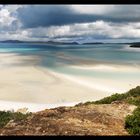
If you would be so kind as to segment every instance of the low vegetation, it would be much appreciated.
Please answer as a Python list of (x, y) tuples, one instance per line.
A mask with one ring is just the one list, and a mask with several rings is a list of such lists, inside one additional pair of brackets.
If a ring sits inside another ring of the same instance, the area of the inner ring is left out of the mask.
[[(116, 93), (110, 96), (103, 98), (103, 99), (91, 102), (87, 102), (83, 104), (85, 105), (92, 104), (110, 104), (115, 101), (124, 101), (130, 104), (139, 105), (140, 105), (140, 86), (136, 86), (138, 87), (132, 89), (125, 93), (121, 94)], [(80, 102), (79, 106), (81, 104)]]
[[(115, 101), (121, 101), (125, 100), (126, 101), (127, 99), (127, 102), (131, 102), (132, 104), (132, 98), (133, 100), (133, 104), (135, 104), (133, 96), (134, 97), (139, 97), (140, 96), (140, 92), (136, 92), (139, 91), (140, 91), (140, 86), (137, 87), (133, 89), (132, 89), (126, 93), (120, 94), (116, 93), (110, 96), (104, 98), (100, 100), (94, 101), (89, 102), (91, 101), (89, 101), (84, 103), (83, 105), (96, 104), (110, 104)], [(82, 104), (83, 103), (79, 103), (79, 104), (76, 105), (78, 106)]]
[(128, 132), (132, 135), (140, 135), (140, 107), (137, 107), (133, 112), (133, 114), (132, 115), (128, 115), (125, 120), (125, 127)]
[[(133, 111), (132, 115), (128, 115), (125, 119), (125, 129), (132, 135), (140, 135), (140, 86), (136, 86), (138, 87), (132, 89), (127, 92), (122, 94), (118, 94), (118, 93), (112, 95), (108, 97), (106, 97), (100, 100), (91, 102), (87, 102), (83, 104), (81, 103), (76, 106), (78, 106), (82, 105), (97, 104), (110, 104), (116, 101), (123, 102), (130, 104), (136, 105), (138, 107)], [(26, 119), (31, 113), (23, 114), (19, 112), (13, 112), (9, 111), (5, 112), (6, 111), (0, 111), (0, 128), (4, 127), (10, 120), (18, 121)], [(63, 111), (62, 108), (61, 110)], [(60, 109), (59, 110), (60, 112)]]
[(132, 115), (128, 115), (125, 120), (125, 127), (128, 132), (132, 135), (140, 135), (140, 86), (136, 86), (138, 87), (132, 89), (127, 92), (122, 94), (118, 94), (118, 93), (112, 95), (108, 97), (106, 97), (100, 100), (92, 102), (88, 102), (84, 103), (84, 105), (95, 104), (110, 104), (115, 101), (124, 101), (124, 102), (138, 106), (133, 112)]
[(7, 123), (11, 120), (17, 121), (26, 119), (31, 113), (23, 114), (19, 112), (5, 111), (0, 111), (0, 128), (4, 127)]

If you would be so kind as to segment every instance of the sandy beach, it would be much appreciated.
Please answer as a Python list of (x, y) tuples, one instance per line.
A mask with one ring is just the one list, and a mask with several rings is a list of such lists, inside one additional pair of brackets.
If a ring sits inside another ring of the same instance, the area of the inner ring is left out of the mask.
[[(22, 56), (12, 53), (0, 53), (0, 106), (0, 110), (12, 110), (10, 109), (16, 110), (19, 108), (27, 107), (32, 112), (41, 110), (46, 108), (50, 108), (60, 106), (74, 105), (80, 102), (92, 101), (100, 99), (113, 93), (120, 92), (124, 92), (136, 86), (140, 81), (131, 81), (131, 80), (121, 81), (109, 80), (85, 77), (75, 76), (68, 75), (54, 72), (44, 67), (35, 65), (40, 61), (38, 57), (32, 56)], [(103, 70), (110, 70), (108, 66), (104, 66), (108, 68)], [(111, 67), (112, 71), (117, 69)], [(101, 66), (98, 68), (101, 69)], [(28, 60), (29, 64), (27, 62)]]

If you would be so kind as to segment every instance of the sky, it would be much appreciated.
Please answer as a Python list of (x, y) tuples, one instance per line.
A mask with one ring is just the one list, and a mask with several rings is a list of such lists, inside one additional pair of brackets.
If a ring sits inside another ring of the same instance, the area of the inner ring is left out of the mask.
[(48, 41), (48, 40), (68, 42), (76, 41), (79, 42), (131, 42), (140, 41), (140, 5), (0, 5), (0, 41), (5, 40), (14, 40), (37, 41)]

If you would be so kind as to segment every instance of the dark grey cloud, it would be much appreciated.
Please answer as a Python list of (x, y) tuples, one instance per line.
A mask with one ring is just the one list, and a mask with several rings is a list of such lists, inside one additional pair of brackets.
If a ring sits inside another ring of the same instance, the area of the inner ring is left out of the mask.
[[(113, 39), (126, 39), (130, 40), (135, 39), (140, 39), (140, 5), (118, 5), (104, 6), (96, 5), (89, 7), (81, 7), (79, 8), (76, 4), (75, 8), (71, 5), (22, 5), (7, 5), (5, 6), (0, 6), (0, 32), (1, 30), (0, 36), (0, 40), (7, 38), (17, 39), (18, 38), (25, 40), (43, 40), (47, 39), (70, 40), (97, 40), (104, 39), (102, 40)], [(67, 26), (61, 26), (65, 24)]]
[(27, 7), (23, 7), (18, 9), (18, 17), (19, 19), (22, 23), (24, 28), (31, 28), (40, 27), (53, 26), (51, 25), (58, 26), (65, 25), (75, 23), (89, 22), (97, 20), (97, 16), (89, 15), (85, 15), (76, 13), (72, 11), (70, 7), (66, 6), (29, 6)]
[(22, 24), (23, 24), (23, 28), (34, 28), (39, 27), (58, 26), (65, 25), (69, 24), (78, 23), (92, 22), (98, 20), (108, 21), (113, 22), (136, 22), (140, 21), (140, 6), (134, 5), (130, 6), (126, 5), (120, 6), (119, 5), (114, 7), (114, 8), (111, 12), (107, 13), (99, 14), (92, 13), (94, 14), (87, 14), (75, 12), (70, 6), (50, 5), (31, 5), (33, 6), (28, 6), (22, 7), (17, 10), (18, 17)]

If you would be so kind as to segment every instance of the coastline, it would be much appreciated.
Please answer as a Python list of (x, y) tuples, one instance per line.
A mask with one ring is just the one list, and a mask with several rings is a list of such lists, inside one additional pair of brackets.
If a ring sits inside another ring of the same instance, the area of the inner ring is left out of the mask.
[[(125, 81), (118, 81), (106, 79), (91, 78), (82, 76), (77, 76), (77, 77), (70, 75), (55, 72), (43, 67), (37, 65), (35, 64), (39, 61), (39, 57), (27, 56), (20, 56), (13, 53), (0, 53), (1, 67), (0, 78), (1, 76), (0, 83), (0, 110), (11, 110), (11, 109), (15, 110), (26, 107), (29, 111), (34, 112), (42, 110), (42, 109), (58, 107), (59, 106), (72, 106), (77, 104), (77, 103), (89, 101), (94, 101), (113, 94), (117, 92), (124, 92), (136, 86), (137, 86), (138, 81), (134, 82), (127, 81), (131, 83), (131, 87), (128, 83), (122, 83)], [(100, 66), (96, 67), (97, 71), (99, 69), (115, 71), (115, 69), (112, 69), (111, 65), (107, 65), (104, 67)], [(31, 63), (25, 65), (25, 60), (31, 62)], [(87, 69), (91, 67), (86, 67)]]
[(21, 109), (21, 110), (25, 108), (27, 108), (27, 112), (37, 112), (42, 110), (47, 109), (55, 108), (61, 106), (73, 106), (79, 103), (80, 102), (67, 103), (63, 103), (59, 104), (61, 103), (55, 104), (43, 104), (31, 103), (21, 102), (5, 101), (1, 101), (0, 99), (0, 111), (15, 111), (15, 112)]

